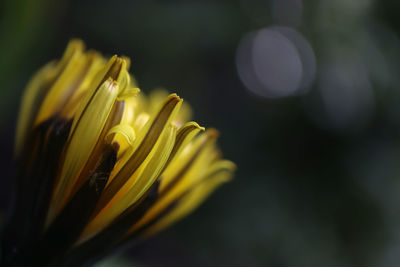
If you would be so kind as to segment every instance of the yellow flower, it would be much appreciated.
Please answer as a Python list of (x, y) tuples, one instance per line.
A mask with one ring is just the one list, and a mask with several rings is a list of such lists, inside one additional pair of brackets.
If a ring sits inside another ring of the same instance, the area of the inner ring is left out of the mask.
[(156, 90), (147, 97), (141, 94), (133, 78), (128, 72), (130, 62), (129, 58), (113, 56), (108, 60), (97, 52), (84, 50), (84, 44), (79, 40), (71, 40), (61, 60), (48, 63), (30, 81), (23, 96), (17, 128), (15, 154), (19, 167), (16, 211), (9, 226), (6, 241), (11, 252), (7, 261), (22, 264), (28, 263), (43, 264), (80, 264), (92, 257), (97, 257), (132, 239), (141, 240), (162, 230), (193, 210), (219, 185), (229, 180), (235, 168), (232, 162), (222, 159), (216, 144), (218, 133), (215, 129), (205, 130), (194, 122), (188, 122), (192, 110), (175, 94), (168, 95), (164, 90)]

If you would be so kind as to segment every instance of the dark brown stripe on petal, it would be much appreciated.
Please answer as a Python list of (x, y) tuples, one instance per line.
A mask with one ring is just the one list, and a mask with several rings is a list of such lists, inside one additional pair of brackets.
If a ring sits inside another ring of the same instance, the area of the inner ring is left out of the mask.
[(121, 73), (122, 67), (124, 64), (124, 59), (116, 57), (113, 63), (110, 67), (107, 73), (105, 74), (103, 79), (98, 86), (101, 86), (108, 78), (112, 78), (114, 80), (118, 80), (119, 77)]

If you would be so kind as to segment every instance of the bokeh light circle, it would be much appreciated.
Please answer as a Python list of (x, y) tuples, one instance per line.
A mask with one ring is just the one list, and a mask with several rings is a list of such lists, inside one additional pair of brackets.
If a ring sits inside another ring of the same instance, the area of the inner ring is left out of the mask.
[(304, 89), (308, 87), (314, 79), (316, 67), (314, 54), (312, 48), (304, 38), (299, 33), (292, 29), (285, 27), (269, 27), (250, 33), (243, 37), (237, 49), (236, 62), (240, 79), (249, 90), (257, 95), (269, 98), (275, 98), (282, 97), (304, 93)]

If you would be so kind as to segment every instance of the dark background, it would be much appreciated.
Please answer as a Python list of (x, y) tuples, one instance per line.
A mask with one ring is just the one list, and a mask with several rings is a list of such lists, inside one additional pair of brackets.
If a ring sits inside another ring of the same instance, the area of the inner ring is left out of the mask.
[(333, 266), (369, 266), (398, 267), (400, 260), (400, 38), (399, 2), (387, 0), (269, 0), (197, 1), (89, 1), (3, 0), (0, 4), (0, 93), (1, 189), (0, 204), (3, 218), (9, 202), (11, 189), (13, 137), (20, 96), (31, 74), (47, 61), (60, 57), (67, 42), (74, 37), (82, 38), (88, 46), (109, 55), (116, 54), (132, 57), (131, 69), (144, 93), (160, 86), (177, 93), (192, 105), (195, 113), (194, 119), (202, 125), (217, 127), (221, 132), (220, 145), (226, 157), (239, 165), (234, 180), (220, 188), (200, 209), (164, 232), (121, 256), (143, 266), (278, 266), (286, 267)]

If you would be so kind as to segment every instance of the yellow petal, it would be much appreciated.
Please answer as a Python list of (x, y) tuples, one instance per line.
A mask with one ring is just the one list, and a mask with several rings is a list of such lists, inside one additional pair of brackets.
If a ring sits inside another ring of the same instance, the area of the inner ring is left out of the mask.
[[(168, 95), (168, 91), (166, 89), (162, 88), (156, 88), (150, 93), (149, 98), (149, 105), (148, 103), (149, 108), (148, 112), (151, 114), (155, 112), (161, 105), (163, 100)], [(179, 112), (173, 121), (173, 122), (178, 128), (178, 129), (186, 122), (191, 119), (192, 115), (192, 110), (190, 106), (190, 105), (185, 102), (183, 102)]]
[(80, 80), (76, 84), (76, 89), (66, 103), (60, 112), (60, 116), (64, 118), (72, 118), (75, 114), (79, 105), (85, 94), (90, 87), (92, 83), (94, 78), (99, 71), (105, 67), (105, 61), (100, 54), (94, 51), (89, 51), (86, 56), (86, 60), (85, 65), (79, 75), (81, 76)]
[(111, 143), (117, 142), (120, 146), (119, 150), (123, 153), (125, 150), (132, 146), (135, 139), (135, 132), (131, 126), (126, 124), (120, 124), (115, 126), (109, 130), (106, 136), (106, 139), (110, 137), (110, 136), (114, 136), (112, 141), (108, 142)]
[(110, 79), (101, 86), (87, 105), (80, 117), (74, 119), (76, 127), (71, 133), (66, 151), (64, 163), (62, 169), (60, 178), (54, 192), (52, 204), (50, 211), (49, 220), (51, 221), (56, 213), (58, 212), (68, 197), (74, 183), (80, 171), (84, 166), (97, 142), (100, 135), (118, 95), (118, 85)]
[(55, 62), (51, 62), (46, 65), (36, 74), (32, 78), (24, 92), (21, 103), (18, 119), (15, 148), (16, 156), (20, 153), (28, 132), (31, 128), (38, 110), (40, 107), (41, 102), (46, 93), (49, 88), (48, 84), (54, 75), (55, 66)]
[(83, 53), (83, 43), (78, 41), (70, 43), (62, 59), (59, 64), (60, 73), (51, 88), (48, 92), (40, 108), (35, 121), (35, 125), (39, 124), (52, 116), (62, 108), (77, 88), (76, 86), (80, 81), (82, 72), (86, 62), (86, 57)]
[[(74, 131), (77, 122), (82, 115), (86, 107), (96, 92), (104, 82), (110, 78), (118, 83), (122, 80), (127, 73), (125, 70), (126, 66), (126, 62), (122, 59), (117, 57), (118, 56), (113, 56), (108, 62), (104, 68), (96, 75), (91, 83), (91, 85), (81, 102), (74, 116), (74, 120), (70, 131)], [(119, 86), (119, 92), (124, 89)]]
[(187, 122), (186, 124), (181, 127), (177, 133), (176, 141), (175, 142), (173, 149), (165, 166), (164, 165), (164, 170), (169, 164), (169, 163), (174, 161), (177, 157), (177, 155), (180, 155), (182, 151), (192, 140), (200, 131), (205, 131), (204, 127), (200, 127), (196, 122)]
[(133, 124), (134, 129), (139, 132), (147, 123), (150, 119), (150, 115), (147, 113), (144, 112), (140, 113), (134, 121)]

